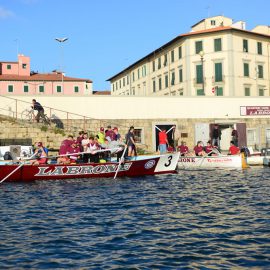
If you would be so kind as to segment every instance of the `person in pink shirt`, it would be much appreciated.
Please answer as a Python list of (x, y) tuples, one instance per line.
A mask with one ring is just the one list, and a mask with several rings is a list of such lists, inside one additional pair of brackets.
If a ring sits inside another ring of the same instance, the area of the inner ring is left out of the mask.
[(205, 156), (205, 152), (204, 150), (202, 141), (198, 141), (196, 146), (194, 147), (194, 151), (196, 156)]
[(182, 141), (180, 146), (177, 147), (177, 150), (180, 151), (181, 156), (185, 156), (189, 153), (189, 149), (187, 145), (186, 146), (186, 142)]

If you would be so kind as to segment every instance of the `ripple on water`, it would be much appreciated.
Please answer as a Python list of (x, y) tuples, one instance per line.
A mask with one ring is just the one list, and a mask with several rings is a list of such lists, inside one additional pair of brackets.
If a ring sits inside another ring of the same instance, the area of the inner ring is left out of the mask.
[(262, 168), (242, 171), (182, 171), (177, 175), (117, 179), (119, 180), (103, 179), (36, 182), (28, 184), (16, 184), (6, 183), (1, 186), (0, 205), (1, 209), (0, 222), (0, 269), (18, 269), (22, 268), (43, 269), (176, 269), (186, 268), (193, 269), (270, 268), (270, 198), (270, 168)]

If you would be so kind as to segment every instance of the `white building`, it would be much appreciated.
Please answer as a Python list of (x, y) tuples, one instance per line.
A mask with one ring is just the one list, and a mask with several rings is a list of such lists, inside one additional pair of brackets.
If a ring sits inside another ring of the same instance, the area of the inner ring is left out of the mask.
[(192, 26), (190, 33), (180, 35), (147, 55), (112, 77), (107, 80), (111, 82), (111, 95), (157, 96), (170, 95), (170, 96), (177, 95), (189, 97), (192, 96), (224, 96), (228, 97), (261, 96), (270, 96), (270, 26), (257, 26), (253, 30), (249, 31), (245, 29), (245, 22), (241, 21), (233, 23), (232, 19), (222, 16), (217, 16), (205, 19)]

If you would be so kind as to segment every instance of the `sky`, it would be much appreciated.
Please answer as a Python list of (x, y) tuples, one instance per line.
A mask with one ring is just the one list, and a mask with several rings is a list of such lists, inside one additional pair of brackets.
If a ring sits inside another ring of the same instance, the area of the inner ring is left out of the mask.
[[(190, 31), (190, 27), (202, 19), (212, 16), (223, 15), (231, 18), (235, 21), (244, 20), (248, 31), (258, 25), (270, 25), (270, 19), (269, 15), (270, 5), (269, 0), (181, 0), (52, 0), (0, 0), (0, 61), (17, 61), (17, 52), (31, 57), (31, 70), (46, 73), (56, 69), (65, 71), (66, 76), (89, 79), (93, 80), (93, 90), (110, 90), (110, 84), (106, 80), (143, 57), (179, 35)], [(54, 38), (63, 38), (69, 38), (65, 43), (58, 43)]]

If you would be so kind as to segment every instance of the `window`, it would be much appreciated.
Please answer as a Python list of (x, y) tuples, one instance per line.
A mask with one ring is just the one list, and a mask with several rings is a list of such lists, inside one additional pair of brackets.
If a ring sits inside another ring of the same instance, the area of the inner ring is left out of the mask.
[(27, 64), (23, 63), (22, 66), (23, 69), (26, 69), (27, 68)]
[(121, 79), (119, 81), (119, 88), (120, 90), (122, 86)]
[(135, 143), (143, 143), (143, 142), (142, 133), (143, 135), (142, 129), (134, 129), (134, 135)]
[(260, 55), (262, 55), (262, 43), (261, 42), (257, 42), (257, 53)]
[(112, 84), (112, 90), (114, 93), (115, 89), (115, 84)]
[(125, 87), (125, 76), (123, 79), (123, 87)]
[(127, 85), (129, 85), (129, 76), (127, 76)]
[(8, 92), (11, 93), (13, 92), (13, 85), (8, 85)]
[(154, 78), (152, 82), (153, 88), (153, 92), (156, 92), (156, 82)]
[(161, 67), (161, 58), (159, 56), (158, 61), (158, 69), (162, 68)]
[(171, 61), (173, 64), (174, 60), (174, 50), (172, 50), (171, 53)]
[(215, 82), (222, 82), (223, 78), (222, 77), (222, 63), (215, 63)]
[(179, 68), (179, 82), (183, 82), (183, 69), (181, 68)]
[(258, 78), (263, 79), (263, 66), (262, 65), (258, 65)]
[(167, 66), (167, 54), (165, 54), (164, 57), (164, 61), (163, 65), (166, 66)]
[(256, 143), (256, 130), (254, 129), (247, 129), (247, 145), (250, 146), (254, 146)]
[(44, 85), (40, 85), (39, 87), (39, 91), (40, 93), (44, 93)]
[(79, 87), (78, 86), (74, 86), (74, 92), (77, 93), (79, 92)]
[(215, 20), (211, 20), (211, 25), (214, 26), (216, 25), (216, 21)]
[(62, 91), (62, 87), (61, 86), (57, 86), (57, 93), (61, 93)]
[(214, 50), (215, 52), (222, 51), (222, 45), (221, 38), (217, 38), (219, 39), (214, 39)]
[(9, 63), (7, 66), (8, 71), (9, 70), (11, 70), (11, 65)]
[(264, 89), (263, 88), (259, 88), (259, 96), (264, 96)]
[(158, 80), (159, 82), (159, 90), (163, 89), (162, 88), (162, 78), (160, 76)]
[(172, 71), (171, 76), (171, 85), (175, 85), (175, 73), (176, 72)]
[(145, 64), (142, 68), (142, 76), (145, 77), (146, 75), (146, 66)]
[(221, 87), (216, 87), (216, 95), (219, 96), (223, 96), (223, 88)]
[(152, 69), (154, 73), (155, 70), (155, 61), (156, 60), (152, 61)]
[(248, 63), (244, 63), (244, 75), (245, 77), (249, 77), (249, 64)]
[(203, 81), (203, 76), (202, 71), (203, 73), (202, 65), (200, 64), (198, 65), (196, 65), (196, 82), (197, 84), (201, 84)]
[(116, 87), (116, 90), (118, 90), (118, 82), (115, 83)]
[(202, 41), (196, 41), (195, 44), (195, 53), (198, 54), (201, 52), (199, 51), (203, 51), (203, 45)]
[(197, 96), (203, 96), (204, 94), (204, 93), (203, 89), (197, 89)]
[(28, 85), (24, 85), (24, 93), (28, 93), (29, 92), (29, 88)]
[(243, 50), (244, 52), (248, 52), (248, 40), (244, 39), (243, 42)]
[(184, 90), (182, 89), (179, 90), (179, 95), (182, 96), (184, 95)]
[(169, 87), (168, 86), (168, 74), (165, 74), (165, 88)]
[(182, 47), (178, 47), (178, 56), (180, 60), (182, 57)]
[(138, 67), (137, 74), (138, 79), (140, 79), (140, 69)]
[(245, 87), (244, 89), (245, 93), (245, 96), (250, 96), (250, 88), (249, 87)]
[(132, 80), (134, 83), (135, 79), (135, 74), (136, 73), (132, 72)]

